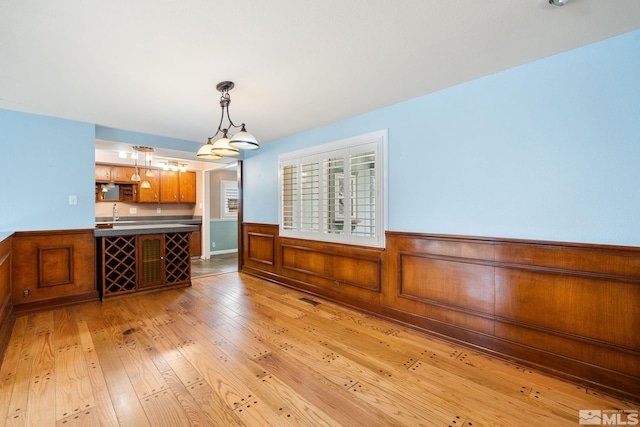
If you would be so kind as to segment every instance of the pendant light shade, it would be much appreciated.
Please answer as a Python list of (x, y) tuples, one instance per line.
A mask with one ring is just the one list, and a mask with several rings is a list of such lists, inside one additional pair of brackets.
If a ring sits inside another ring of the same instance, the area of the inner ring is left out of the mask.
[(205, 144), (198, 150), (197, 155), (198, 158), (208, 160), (218, 160), (222, 159), (222, 156), (221, 156), (212, 152), (213, 145), (211, 141), (211, 138), (208, 138), (208, 142)]
[(240, 132), (236, 133), (230, 140), (229, 145), (238, 149), (251, 150), (258, 149), (259, 145), (256, 139), (253, 135), (246, 131), (244, 123)]
[[(234, 83), (230, 81), (222, 81), (215, 87), (222, 94), (220, 98), (221, 116), (219, 124), (215, 134), (209, 138), (207, 143), (200, 148), (197, 153), (197, 157), (201, 159), (214, 160), (220, 159), (224, 156), (238, 156), (241, 150), (251, 150), (259, 148), (259, 144), (254, 136), (246, 131), (246, 125), (243, 123), (239, 125), (234, 124), (230, 117), (229, 113), (230, 97), (228, 92), (234, 87)], [(230, 138), (228, 137), (228, 133), (233, 128), (240, 128), (239, 132)], [(211, 140), (221, 133), (224, 135), (219, 139), (212, 144)], [(222, 127), (225, 115), (229, 123), (228, 126)]]
[(227, 136), (227, 129), (223, 129), (223, 137), (217, 140), (213, 145), (211, 151), (215, 154), (222, 156), (239, 156), (239, 148), (231, 147), (229, 138)]

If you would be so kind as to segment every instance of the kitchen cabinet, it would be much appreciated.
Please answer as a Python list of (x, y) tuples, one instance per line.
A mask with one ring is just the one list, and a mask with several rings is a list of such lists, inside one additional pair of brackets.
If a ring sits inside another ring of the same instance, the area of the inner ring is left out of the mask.
[(114, 183), (138, 183), (130, 179), (135, 172), (135, 167), (121, 166), (113, 166), (112, 171), (112, 175)]
[(125, 166), (119, 166), (104, 164), (95, 164), (95, 181), (98, 182), (127, 183), (137, 183), (131, 180), (131, 176), (135, 173), (135, 167)]
[(202, 254), (202, 235), (201, 226), (202, 225), (198, 224), (198, 230), (191, 232), (189, 237), (190, 257), (200, 257)]
[(195, 172), (188, 172), (166, 171), (160, 171), (160, 203), (196, 203), (196, 176)]
[(196, 203), (196, 172), (180, 172), (179, 177), (180, 199), (180, 203)]
[[(142, 181), (137, 182), (130, 179), (135, 172), (135, 167), (103, 164), (95, 164), (96, 201), (108, 201), (112, 202), (123, 201), (131, 201), (141, 203), (166, 203), (175, 204), (179, 203), (190, 204), (196, 204), (196, 172), (165, 171), (157, 169), (137, 168)], [(145, 178), (151, 186), (147, 189), (140, 187)], [(107, 184), (111, 184), (111, 188), (105, 189), (99, 184)], [(146, 175), (151, 169), (153, 176)]]
[(154, 235), (142, 235), (138, 237), (138, 270), (139, 274), (138, 281), (138, 288), (142, 289), (147, 288), (160, 286), (164, 283), (165, 257), (163, 239), (164, 241), (164, 234), (156, 234)]
[(111, 165), (97, 164), (95, 166), (95, 181), (100, 182), (110, 182), (112, 177), (112, 167)]
[[(154, 171), (154, 176), (146, 176), (146, 180), (150, 183), (150, 188), (142, 188), (141, 183), (138, 186), (138, 203), (160, 203), (160, 179), (158, 171)], [(145, 181), (146, 169), (143, 172), (141, 169), (140, 173), (142, 181)]]
[(179, 172), (175, 171), (164, 171), (164, 170), (160, 172), (160, 181), (161, 185), (160, 198), (161, 203), (179, 203)]

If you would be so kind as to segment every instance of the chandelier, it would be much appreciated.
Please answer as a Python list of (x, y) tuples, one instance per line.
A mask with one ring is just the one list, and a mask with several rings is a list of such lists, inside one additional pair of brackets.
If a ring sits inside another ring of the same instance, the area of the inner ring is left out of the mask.
[[(218, 160), (226, 156), (239, 156), (240, 149), (247, 150), (251, 150), (259, 148), (259, 144), (254, 136), (246, 131), (244, 122), (239, 125), (234, 124), (230, 117), (229, 112), (230, 97), (228, 92), (234, 87), (234, 83), (230, 81), (224, 81), (217, 84), (216, 89), (222, 94), (220, 98), (221, 116), (219, 124), (215, 134), (208, 138), (208, 142), (201, 147), (196, 154), (198, 158), (209, 160)], [(240, 128), (240, 131), (233, 135), (230, 134), (232, 128)], [(225, 115), (229, 123), (226, 127), (222, 127)], [(221, 138), (212, 143), (212, 140), (221, 133)]]

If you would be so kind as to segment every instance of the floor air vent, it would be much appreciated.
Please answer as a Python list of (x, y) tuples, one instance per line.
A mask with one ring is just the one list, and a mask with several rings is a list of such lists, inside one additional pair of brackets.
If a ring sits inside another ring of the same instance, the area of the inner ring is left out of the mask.
[(321, 304), (320, 303), (304, 297), (299, 299), (301, 301), (312, 305), (315, 306), (319, 304)]

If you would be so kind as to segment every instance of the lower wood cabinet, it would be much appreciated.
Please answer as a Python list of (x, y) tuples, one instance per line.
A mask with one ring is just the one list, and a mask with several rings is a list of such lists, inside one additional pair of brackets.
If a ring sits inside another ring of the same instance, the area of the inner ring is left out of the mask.
[(156, 235), (142, 235), (138, 237), (138, 269), (139, 273), (138, 282), (138, 288), (142, 289), (160, 286), (164, 284), (165, 280), (165, 266), (164, 241), (164, 234)]
[(189, 241), (190, 249), (190, 253), (191, 257), (200, 257), (202, 254), (202, 235), (201, 226), (202, 225), (198, 224), (198, 230), (190, 233), (190, 243)]
[(180, 286), (187, 286), (191, 284), (191, 260), (189, 250), (189, 233), (185, 232), (171, 233), (119, 236), (107, 236), (99, 238), (101, 273), (99, 279), (101, 286), (101, 298), (105, 298), (152, 289)]

